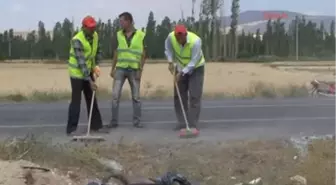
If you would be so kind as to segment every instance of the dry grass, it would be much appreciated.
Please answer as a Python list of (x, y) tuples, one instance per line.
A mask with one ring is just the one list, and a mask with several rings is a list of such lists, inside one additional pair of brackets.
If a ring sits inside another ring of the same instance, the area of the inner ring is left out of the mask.
[(104, 167), (97, 161), (98, 157), (102, 157), (112, 159), (119, 162), (123, 165), (126, 176), (132, 176), (155, 177), (169, 171), (177, 171), (192, 179), (202, 182), (201, 184), (233, 184), (244, 181), (248, 181), (261, 176), (265, 184), (280, 185), (286, 185), (290, 184), (289, 180), (290, 176), (299, 175), (306, 177), (309, 185), (311, 184), (328, 185), (333, 184), (335, 179), (335, 141), (330, 139), (324, 140), (318, 140), (309, 145), (308, 155), (304, 157), (293, 158), (300, 152), (291, 145), (285, 145), (283, 141), (276, 140), (268, 141), (235, 141), (223, 143), (207, 143), (199, 142), (192, 144), (182, 144), (178, 146), (143, 146), (139, 144), (125, 144), (121, 143), (109, 145), (98, 145), (86, 147), (78, 147), (67, 145), (52, 146), (45, 143), (38, 142), (35, 138), (29, 138), (24, 140), (15, 142), (10, 141), (0, 144), (0, 159), (5, 160), (14, 160), (23, 159), (51, 168), (57, 168), (66, 173), (71, 170), (77, 178), (83, 177), (102, 176), (106, 175)]
[[(323, 80), (329, 80), (334, 78), (332, 74), (325, 74), (317, 72), (301, 71), (287, 71), (267, 66), (262, 64), (240, 63), (209, 63), (206, 67), (204, 94), (209, 97), (216, 97), (220, 96), (233, 97), (257, 97), (264, 96), (271, 97), (280, 96), (307, 95), (306, 91), (305, 84), (315, 78)], [(68, 98), (70, 89), (68, 74), (66, 68), (66, 64), (38, 64), (20, 63), (14, 64), (0, 63), (0, 83), (3, 84), (0, 91), (1, 99), (22, 100), (28, 99), (37, 100), (55, 100)], [(167, 64), (147, 64), (144, 70), (141, 87), (141, 92), (143, 97), (154, 97), (161, 98), (171, 96), (173, 87), (172, 78), (167, 69)], [(102, 96), (110, 93), (112, 86), (112, 80), (109, 76), (110, 67), (104, 66), (102, 69), (102, 75), (98, 82)], [(129, 85), (125, 82), (125, 96), (129, 96)]]
[(270, 64), (268, 65), (279, 66), (335, 66), (335, 61), (284, 61), (282, 62), (273, 62)]

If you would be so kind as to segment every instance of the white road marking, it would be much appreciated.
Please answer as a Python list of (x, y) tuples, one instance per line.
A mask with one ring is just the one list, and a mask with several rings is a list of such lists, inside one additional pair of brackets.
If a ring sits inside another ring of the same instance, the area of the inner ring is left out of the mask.
[[(335, 103), (324, 103), (322, 104), (252, 104), (232, 105), (219, 105), (207, 106), (203, 106), (202, 109), (214, 109), (235, 108), (265, 108), (269, 107), (271, 108), (276, 107), (274, 108), (291, 107), (320, 107), (324, 106), (335, 107)], [(31, 106), (27, 107), (25, 106), (23, 107), (0, 107), (0, 109), (6, 110), (9, 111), (17, 111), (22, 110), (26, 111), (39, 110), (45, 111), (50, 110), (67, 110), (69, 106), (61, 107), (44, 107), (36, 108), (35, 106)], [(142, 110), (171, 110), (175, 107), (171, 106), (148, 106), (150, 107), (143, 106)], [(110, 109), (110, 107), (100, 106), (100, 109)], [(131, 106), (120, 106), (121, 110), (123, 108), (131, 108)], [(81, 107), (84, 108), (86, 107)]]
[[(260, 105), (254, 104), (248, 105), (250, 104), (244, 104), (242, 105), (223, 105), (205, 106), (201, 108), (204, 109), (209, 109), (228, 108), (257, 108), (276, 107), (310, 107), (327, 106), (335, 106), (335, 104), (279, 104), (264, 104)], [(144, 107), (143, 110), (165, 110), (172, 109), (175, 107), (165, 106), (160, 106), (154, 107), (154, 106), (152, 107)]]
[[(200, 120), (200, 122), (207, 123), (229, 123), (246, 122), (244, 123), (251, 122), (268, 122), (281, 121), (285, 122), (292, 121), (307, 121), (328, 120), (335, 120), (335, 117), (289, 117), (285, 118), (262, 118), (242, 119), (224, 119), (204, 120)], [(25, 128), (53, 128), (64, 127), (64, 129), (66, 125), (60, 124), (35, 124), (31, 125), (0, 125), (0, 129), (6, 129)], [(157, 121), (145, 122), (145, 121), (142, 123), (147, 124), (173, 124), (177, 122), (175, 121)], [(80, 123), (79, 126), (87, 126), (87, 124), (85, 123)], [(131, 124), (131, 122), (122, 122), (119, 124)]]

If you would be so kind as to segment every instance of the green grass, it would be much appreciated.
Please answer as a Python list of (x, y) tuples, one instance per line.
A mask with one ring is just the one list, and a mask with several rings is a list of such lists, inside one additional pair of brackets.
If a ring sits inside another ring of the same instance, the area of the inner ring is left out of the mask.
[[(285, 87), (277, 87), (273, 85), (260, 82), (257, 82), (252, 84), (243, 91), (239, 92), (236, 94), (221, 92), (210, 93), (205, 90), (203, 95), (205, 99), (227, 98), (243, 98), (247, 99), (252, 98), (267, 98), (290, 97), (303, 97), (309, 95), (307, 88), (305, 86), (293, 85), (289, 85)], [(65, 91), (56, 91), (33, 91), (33, 93), (26, 95), (19, 92), (10, 94), (0, 94), (0, 101), (4, 101), (21, 102), (25, 101), (44, 102), (52, 102), (62, 100), (69, 100), (71, 97), (71, 92)], [(156, 87), (153, 91), (148, 89), (152, 89), (151, 84), (146, 84), (142, 99), (171, 99), (171, 90), (167, 90), (162, 86)], [(100, 88), (97, 92), (97, 97), (100, 99), (110, 99), (112, 95), (110, 90)], [(131, 98), (129, 91), (123, 90), (122, 98), (123, 100)]]

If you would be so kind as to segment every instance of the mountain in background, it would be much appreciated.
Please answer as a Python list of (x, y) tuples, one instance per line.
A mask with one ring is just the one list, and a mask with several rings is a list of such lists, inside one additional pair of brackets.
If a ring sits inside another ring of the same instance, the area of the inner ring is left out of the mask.
[[(335, 20), (335, 16), (315, 15), (308, 15), (300, 13), (287, 11), (277, 10), (260, 11), (256, 10), (255, 11), (251, 10), (252, 11), (245, 11), (241, 13), (240, 12), (238, 23), (238, 32), (241, 32), (243, 30), (246, 32), (255, 33), (259, 28), (261, 32), (262, 33), (266, 31), (266, 26), (268, 21), (264, 17), (265, 13), (274, 14), (279, 14), (277, 15), (283, 14), (287, 15), (287, 18), (280, 21), (285, 22), (285, 28), (288, 30), (290, 24), (295, 18), (297, 16), (301, 17), (304, 16), (307, 21), (311, 21), (317, 25), (319, 27), (320, 23), (323, 22), (326, 30), (327, 31), (329, 32), (330, 28), (330, 23)], [(223, 20), (223, 23), (225, 26), (227, 34), (229, 32), (231, 19), (230, 16), (225, 16)]]

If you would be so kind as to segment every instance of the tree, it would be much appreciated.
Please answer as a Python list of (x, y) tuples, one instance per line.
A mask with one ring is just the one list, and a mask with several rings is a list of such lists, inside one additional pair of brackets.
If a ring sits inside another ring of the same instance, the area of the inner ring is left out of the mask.
[[(159, 23), (156, 22), (153, 12), (149, 12), (148, 21), (145, 28), (137, 28), (146, 32), (146, 36), (147, 50), (149, 58), (164, 58), (164, 42), (167, 36), (173, 29), (177, 22), (185, 24), (189, 30), (194, 32), (202, 38), (203, 49), (206, 59), (215, 59), (221, 56), (235, 58), (239, 58), (243, 60), (262, 55), (270, 55), (285, 58), (291, 58), (297, 54), (296, 49), (298, 49), (298, 58), (303, 60), (307, 57), (311, 58), (331, 60), (335, 58), (335, 20), (330, 23), (322, 22), (319, 25), (311, 21), (307, 20), (304, 16), (298, 17), (291, 22), (288, 29), (285, 28), (284, 21), (280, 19), (276, 20), (268, 20), (266, 27), (266, 31), (262, 34), (259, 29), (255, 33), (251, 33), (245, 30), (239, 34), (237, 28), (239, 12), (239, 0), (232, 0), (231, 17), (216, 16), (220, 8), (220, 15), (223, 15), (222, 4), (223, 0), (202, 0), (200, 7), (199, 18), (195, 18), (194, 14), (190, 17), (185, 17), (176, 21), (166, 17)], [(0, 60), (11, 59), (49, 59), (67, 61), (70, 48), (70, 39), (80, 30), (75, 28), (73, 22), (66, 18), (61, 22), (56, 22), (51, 32), (46, 30), (42, 21), (38, 22), (36, 30), (33, 30), (26, 34), (21, 35), (13, 29), (4, 30), (0, 35)], [(104, 59), (111, 59), (113, 54), (112, 47), (112, 39), (120, 28), (119, 19), (115, 19), (106, 21), (98, 20), (97, 32), (99, 33)], [(222, 20), (232, 18), (229, 25), (230, 32), (226, 35), (223, 31), (225, 26)]]
[(230, 48), (231, 52), (230, 53), (231, 57), (236, 58), (239, 51), (238, 50), (238, 39), (237, 30), (239, 14), (239, 0), (232, 0), (231, 11), (231, 21), (230, 28), (230, 42), (231, 44)]
[[(170, 19), (167, 17), (166, 17), (162, 20), (161, 24), (157, 25), (156, 32), (156, 38), (157, 38), (156, 42), (159, 43), (164, 43), (166, 38), (171, 31), (172, 31), (172, 27)], [(164, 44), (158, 44), (156, 47), (156, 51), (158, 59), (159, 58), (164, 58)]]
[(147, 57), (154, 58), (156, 58), (156, 44), (157, 46), (156, 39), (156, 33), (155, 35), (156, 29), (156, 21), (155, 21), (153, 12), (152, 11), (149, 13), (148, 20), (146, 28), (146, 33), (145, 42), (147, 45)]

